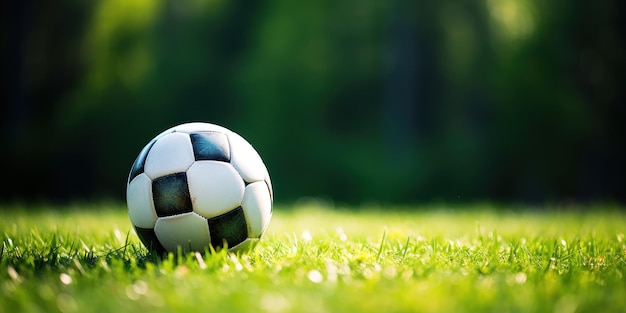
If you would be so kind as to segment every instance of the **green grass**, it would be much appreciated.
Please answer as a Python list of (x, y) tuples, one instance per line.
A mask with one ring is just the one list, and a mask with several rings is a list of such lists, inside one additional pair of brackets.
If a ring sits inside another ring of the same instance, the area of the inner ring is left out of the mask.
[(626, 216), (622, 208), (614, 206), (581, 207), (575, 210), (532, 210), (503, 206), (477, 205), (448, 208), (443, 206), (421, 207), (418, 212), (407, 208), (361, 208), (357, 211), (325, 209), (311, 205), (276, 208), (270, 228), (254, 251), (236, 256), (226, 253), (174, 255), (159, 259), (147, 253), (132, 230), (126, 213), (122, 205), (77, 205), (60, 211), (53, 207), (4, 206), (0, 227), (2, 250), (0, 257), (0, 312), (364, 312), (598, 312), (626, 312)]

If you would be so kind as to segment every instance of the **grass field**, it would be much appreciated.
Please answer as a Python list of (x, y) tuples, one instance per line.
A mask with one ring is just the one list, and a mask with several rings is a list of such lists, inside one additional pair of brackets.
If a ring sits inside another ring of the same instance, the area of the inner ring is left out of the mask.
[(420, 207), (417, 211), (404, 208), (325, 209), (314, 205), (275, 208), (270, 228), (254, 251), (239, 255), (225, 253), (174, 255), (159, 259), (147, 253), (133, 232), (123, 205), (75, 205), (61, 210), (57, 207), (4, 206), (0, 226), (2, 249), (0, 256), (0, 312), (349, 312), (626, 312), (626, 213), (618, 206), (598, 206), (573, 209), (540, 209), (487, 205), (446, 206), (438, 205)]

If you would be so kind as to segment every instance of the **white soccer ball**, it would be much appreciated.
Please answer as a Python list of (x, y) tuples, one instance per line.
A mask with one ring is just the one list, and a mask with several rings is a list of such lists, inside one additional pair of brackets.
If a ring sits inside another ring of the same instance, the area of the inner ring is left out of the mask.
[(129, 217), (139, 238), (148, 249), (161, 253), (168, 251), (175, 252), (180, 248), (185, 252), (196, 251), (203, 252), (211, 247), (216, 250), (226, 247), (231, 251), (253, 248), (268, 227), (272, 214), (273, 191), (268, 171), (256, 150), (241, 136), (223, 127), (208, 123), (194, 122), (173, 127), (158, 135), (143, 148), (132, 165), (127, 183), (127, 201)]

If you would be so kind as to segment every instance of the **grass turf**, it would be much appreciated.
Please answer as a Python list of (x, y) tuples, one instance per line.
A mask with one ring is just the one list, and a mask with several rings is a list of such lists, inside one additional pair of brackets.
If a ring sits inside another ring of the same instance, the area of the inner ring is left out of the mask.
[(4, 206), (0, 227), (2, 246), (0, 257), (0, 312), (141, 312), (335, 312), (487, 312), (624, 312), (626, 308), (626, 216), (622, 208), (614, 206), (583, 207), (573, 210), (542, 210), (486, 205), (447, 207), (395, 208), (363, 208), (359, 210), (332, 210), (310, 205), (276, 208), (270, 228), (253, 252), (236, 255), (226, 253), (173, 255), (160, 259), (148, 254), (133, 232), (123, 205), (76, 205), (62, 210), (54, 207)]

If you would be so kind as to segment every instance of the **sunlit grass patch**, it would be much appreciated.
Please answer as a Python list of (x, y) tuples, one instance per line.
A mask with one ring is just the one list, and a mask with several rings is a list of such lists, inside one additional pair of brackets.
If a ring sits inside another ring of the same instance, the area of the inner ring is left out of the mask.
[(138, 311), (317, 312), (372, 311), (398, 312), (415, 311), (436, 312), (447, 311), (594, 312), (599, 308), (606, 312), (620, 312), (626, 307), (626, 239), (626, 218), (619, 207), (585, 207), (574, 210), (527, 210), (488, 205), (451, 207), (387, 208), (332, 209), (316, 206), (276, 207), (270, 228), (253, 252), (235, 255), (222, 251), (210, 254), (169, 255), (162, 259), (149, 254), (132, 231), (124, 207), (115, 205), (78, 205), (70, 208), (5, 208), (0, 225), (2, 244), (0, 259), (0, 312), (43, 311), (47, 312)]

